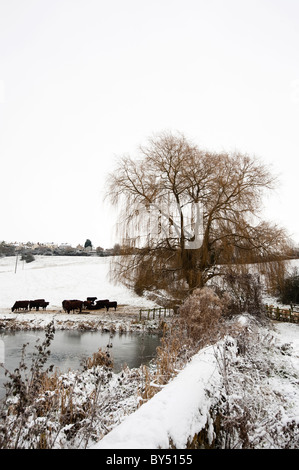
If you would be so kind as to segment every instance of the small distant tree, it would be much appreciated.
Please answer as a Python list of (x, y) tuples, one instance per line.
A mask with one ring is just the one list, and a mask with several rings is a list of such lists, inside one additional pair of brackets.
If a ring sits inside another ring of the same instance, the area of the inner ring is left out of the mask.
[(121, 251), (121, 247), (120, 244), (116, 243), (113, 248), (112, 253), (113, 251), (113, 255), (120, 255), (122, 250)]
[(15, 248), (13, 245), (9, 244), (8, 244), (4, 241), (3, 240), (0, 244), (0, 257), (3, 256), (13, 256), (15, 253)]
[(26, 262), (27, 263), (33, 262), (35, 259), (35, 258), (32, 253), (23, 253), (21, 257), (21, 260)]
[(86, 239), (84, 246), (84, 248), (91, 247), (92, 249), (92, 244), (90, 239)]
[(103, 256), (104, 250), (101, 246), (99, 246), (96, 248), (96, 252), (98, 256)]

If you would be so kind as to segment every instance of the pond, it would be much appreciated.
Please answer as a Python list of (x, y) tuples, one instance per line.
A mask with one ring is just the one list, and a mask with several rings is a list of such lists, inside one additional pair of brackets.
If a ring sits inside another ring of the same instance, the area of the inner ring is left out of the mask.
[[(160, 342), (160, 337), (156, 334), (144, 334), (136, 333), (114, 334), (98, 332), (81, 332), (70, 330), (56, 330), (54, 338), (50, 346), (51, 353), (47, 365), (52, 364), (63, 372), (80, 368), (83, 359), (91, 356), (101, 348), (105, 351), (108, 344), (113, 345), (109, 350), (114, 362), (114, 372), (119, 372), (126, 363), (131, 368), (139, 367), (142, 364), (148, 364), (152, 358), (156, 356), (156, 349)], [(12, 372), (19, 364), (23, 345), (29, 343), (26, 349), (27, 362), (30, 368), (32, 353), (36, 351), (35, 347), (38, 337), (40, 345), (43, 341), (46, 334), (42, 331), (18, 331), (16, 332), (7, 332), (0, 334), (0, 338), (4, 359), (5, 368)], [(4, 397), (4, 390), (3, 385), (7, 380), (2, 367), (0, 367), (0, 398)]]

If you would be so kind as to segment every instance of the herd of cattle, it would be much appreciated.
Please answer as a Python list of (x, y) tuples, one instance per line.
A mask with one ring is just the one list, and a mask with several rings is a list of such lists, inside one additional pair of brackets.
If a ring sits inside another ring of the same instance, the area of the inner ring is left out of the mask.
[(79, 310), (81, 313), (82, 309), (93, 310), (98, 310), (104, 308), (109, 312), (109, 308), (114, 308), (115, 311), (117, 307), (117, 301), (109, 301), (109, 299), (100, 300), (96, 300), (98, 297), (87, 297), (87, 301), (75, 300), (64, 300), (62, 303), (63, 310), (68, 313), (72, 311)]
[[(62, 307), (64, 311), (68, 313), (78, 311), (81, 313), (83, 309), (90, 310), (97, 310), (105, 308), (108, 312), (110, 308), (114, 308), (115, 311), (117, 307), (117, 301), (109, 301), (109, 299), (97, 300), (97, 297), (87, 297), (87, 301), (75, 300), (64, 300), (62, 303)], [(41, 307), (44, 311), (49, 304), (50, 303), (45, 301), (45, 299), (38, 299), (34, 300), (16, 301), (11, 309), (12, 312), (24, 310), (25, 311), (36, 309), (37, 312)]]
[(34, 308), (38, 311), (41, 307), (44, 311), (49, 304), (49, 302), (46, 302), (45, 299), (37, 299), (33, 301), (26, 300), (22, 301), (16, 301), (13, 306), (11, 310), (12, 312), (22, 310), (30, 310), (30, 312), (32, 308)]

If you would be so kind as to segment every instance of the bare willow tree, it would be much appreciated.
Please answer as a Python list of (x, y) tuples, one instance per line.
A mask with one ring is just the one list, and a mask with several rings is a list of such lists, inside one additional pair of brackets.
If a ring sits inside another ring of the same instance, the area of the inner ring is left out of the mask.
[(114, 259), (114, 273), (118, 279), (126, 283), (140, 293), (145, 289), (163, 289), (184, 296), (195, 288), (204, 286), (212, 277), (223, 274), (228, 265), (236, 267), (250, 263), (281, 262), (287, 250), (288, 240), (284, 230), (259, 219), (263, 192), (274, 187), (275, 180), (265, 166), (252, 157), (239, 153), (218, 153), (201, 150), (181, 134), (163, 133), (148, 140), (148, 145), (140, 147), (138, 156), (134, 159), (129, 156), (122, 157), (113, 173), (109, 175), (107, 195), (112, 203), (119, 208), (118, 225), (123, 251), (122, 256)]

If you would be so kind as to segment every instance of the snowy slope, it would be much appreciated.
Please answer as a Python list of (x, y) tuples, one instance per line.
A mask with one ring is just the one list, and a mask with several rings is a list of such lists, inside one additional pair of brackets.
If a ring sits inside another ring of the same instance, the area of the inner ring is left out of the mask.
[(153, 302), (140, 298), (122, 285), (114, 285), (109, 279), (109, 266), (111, 258), (91, 257), (59, 256), (37, 256), (35, 261), (31, 263), (26, 263), (22, 261), (18, 261), (16, 272), (16, 257), (8, 257), (0, 258), (0, 309), (10, 309), (16, 300), (33, 300), (39, 298), (45, 298), (50, 304), (48, 308), (61, 308), (62, 299), (76, 299), (85, 300), (89, 296), (95, 296), (99, 299), (104, 298), (115, 300), (120, 304), (136, 305), (141, 307), (146, 306), (154, 306)]

